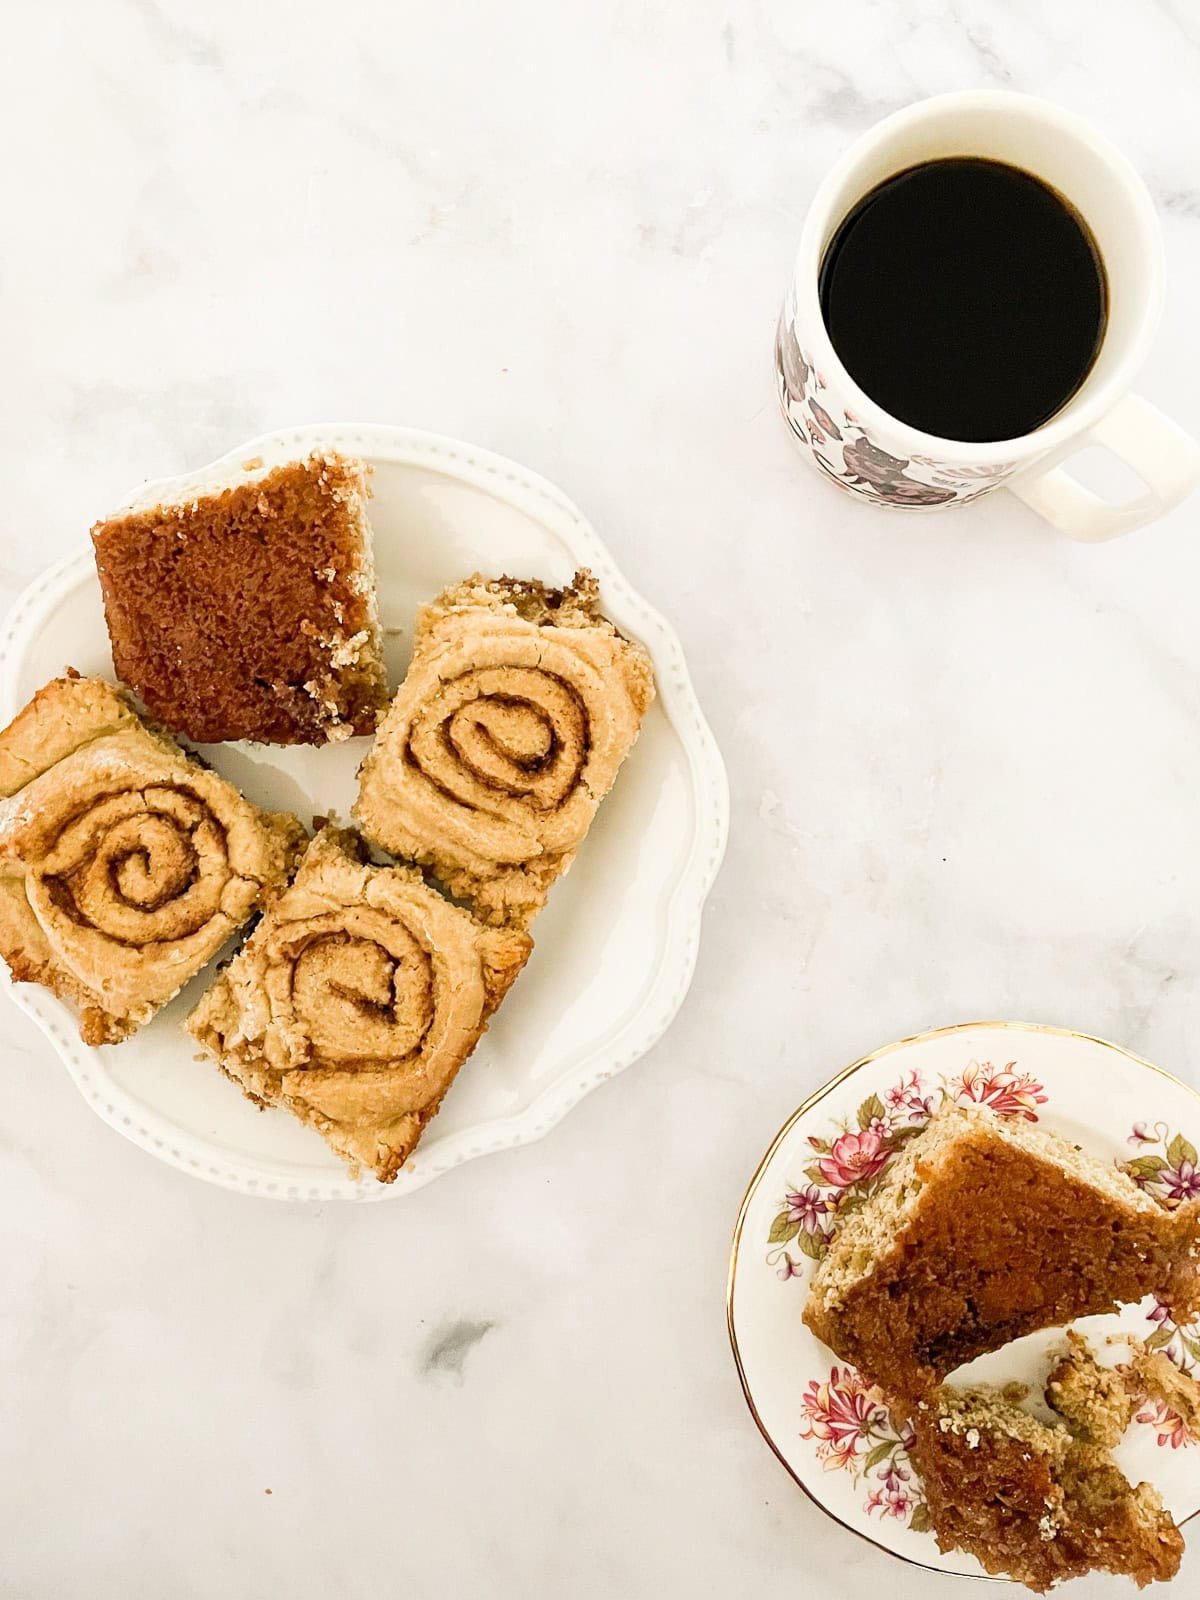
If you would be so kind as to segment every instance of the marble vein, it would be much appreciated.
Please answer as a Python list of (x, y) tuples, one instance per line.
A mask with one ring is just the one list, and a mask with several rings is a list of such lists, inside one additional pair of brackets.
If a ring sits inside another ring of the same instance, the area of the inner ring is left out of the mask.
[[(0, 1549), (0, 1590), (21, 1600), (379, 1596), (696, 1597), (952, 1600), (957, 1585), (890, 1561), (822, 1518), (778, 1467), (747, 1416), (726, 1345), (721, 1306), (728, 1235), (745, 1184), (781, 1120), (840, 1066), (888, 1040), (970, 1016), (1020, 1016), (1108, 1035), (1195, 1082), (1200, 1001), (1200, 662), (1198, 505), (1112, 548), (1064, 547), (1002, 495), (958, 518), (878, 516), (825, 488), (794, 452), (771, 395), (771, 336), (809, 196), (834, 158), (870, 121), (927, 93), (1000, 84), (1056, 99), (1094, 121), (1149, 178), (1162, 218), (1169, 273), (1163, 328), (1138, 386), (1200, 436), (1200, 203), (1191, 130), (1200, 24), (1187, 1), (849, 0), (830, 8), (768, 0), (618, 0), (604, 6), (348, 0), (317, 17), (279, 0), (110, 0), (105, 6), (10, 6), (0, 67), (7, 200), (0, 216), (0, 602), (68, 551), (132, 483), (200, 464), (261, 430), (320, 418), (411, 423), (479, 442), (545, 473), (583, 506), (637, 587), (672, 617), (730, 770), (735, 823), (687, 1004), (656, 1050), (533, 1147), (476, 1161), (393, 1207), (257, 1203), (187, 1180), (102, 1127), (29, 1021), (1, 997), (5, 1075), (0, 1120)], [(1178, 1593), (1200, 1579), (1194, 1534)]]

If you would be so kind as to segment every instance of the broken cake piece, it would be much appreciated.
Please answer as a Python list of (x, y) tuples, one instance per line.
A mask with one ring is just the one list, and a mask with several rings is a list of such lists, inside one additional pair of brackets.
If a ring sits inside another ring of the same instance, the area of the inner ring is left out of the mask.
[(1175, 1576), (1183, 1554), (1183, 1537), (1150, 1483), (1131, 1486), (1104, 1447), (1081, 1441), (1059, 1422), (1044, 1422), (1025, 1411), (1009, 1393), (983, 1387), (961, 1390), (946, 1384), (916, 1406), (909, 1456), (921, 1479), (931, 1527), (941, 1550), (962, 1549), (974, 1555), (989, 1574), (1006, 1575), (1041, 1593), (1063, 1580), (1098, 1570), (1131, 1576), (1139, 1586)]
[(870, 1199), (842, 1222), (814, 1275), (804, 1314), (808, 1326), (836, 1353), (902, 1405), (921, 1397), (961, 1364), (1029, 1333), (1156, 1294), (1186, 1321), (1200, 1303), (1200, 1201), (1167, 1210), (1117, 1168), (1025, 1120), (996, 1116), (989, 1108), (948, 1102), (890, 1163)]
[(1107, 1366), (1099, 1362), (1085, 1337), (1072, 1328), (1066, 1331), (1067, 1351), (1047, 1376), (1044, 1395), (1047, 1404), (1062, 1417), (1076, 1437), (1086, 1442), (1109, 1447), (1115, 1445), (1125, 1432), (1145, 1392), (1137, 1393), (1128, 1366), (1115, 1365)]
[(1200, 1382), (1177, 1366), (1162, 1350), (1149, 1350), (1143, 1341), (1125, 1336), (1119, 1341), (1128, 1351), (1127, 1359), (1113, 1364), (1100, 1363), (1085, 1337), (1075, 1329), (1066, 1330), (1067, 1351), (1046, 1378), (1045, 1400), (1066, 1422), (1075, 1436), (1083, 1441), (1110, 1447), (1119, 1441), (1139, 1407), (1147, 1400), (1158, 1401), (1177, 1416), (1186, 1435), (1200, 1439)]
[(538, 582), (474, 577), (447, 590), (418, 613), (411, 665), (363, 765), (360, 794), (352, 813), (366, 835), (387, 850), (420, 863), (485, 922), (524, 930), (539, 912), (554, 881), (568, 869), (635, 739), (655, 689), (647, 651), (622, 636), (600, 611), (598, 584), (583, 570), (566, 589), (551, 589)]
[(365, 466), (359, 460), (328, 452), (269, 468), (259, 460), (152, 488), (91, 530), (116, 672), (163, 725), (194, 741), (252, 740), (280, 744), (319, 744), (373, 731), (387, 698), (376, 597)]
[(40, 983), (77, 1008), (86, 1044), (117, 1043), (151, 1018), (284, 885), (307, 834), (294, 816), (257, 810), (233, 787), (140, 719), (123, 693), (105, 681), (75, 676), (47, 684), (0, 734), (0, 840), (0, 951), (17, 981)]
[(282, 1106), (315, 1129), (354, 1170), (365, 1168), (384, 1184), (394, 1180), (527, 958), (533, 943), (526, 934), (485, 927), (433, 890), (412, 866), (374, 867), (357, 834), (328, 826), (310, 844), (292, 884), (266, 913), (249, 940), (197, 1006), (186, 1026), (222, 1069), (259, 1106)]

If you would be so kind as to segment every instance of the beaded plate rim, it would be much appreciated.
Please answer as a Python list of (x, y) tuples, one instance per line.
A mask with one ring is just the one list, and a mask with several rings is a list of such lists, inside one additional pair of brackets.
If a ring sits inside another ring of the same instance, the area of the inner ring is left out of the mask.
[[(600, 581), (606, 612), (647, 646), (653, 658), (661, 705), (684, 752), (696, 812), (692, 846), (670, 897), (670, 927), (659, 948), (655, 976), (620, 1030), (595, 1051), (584, 1040), (537, 1098), (516, 1116), (493, 1118), (422, 1145), (419, 1164), (403, 1169), (392, 1186), (342, 1175), (314, 1181), (302, 1168), (291, 1174), (281, 1164), (231, 1157), (226, 1149), (154, 1112), (111, 1077), (100, 1052), (81, 1044), (72, 1012), (46, 989), (13, 982), (0, 962), (0, 977), (12, 998), (46, 1036), (88, 1104), (102, 1120), (139, 1148), (190, 1175), (236, 1192), (292, 1201), (380, 1201), (414, 1191), (469, 1160), (539, 1141), (594, 1089), (630, 1066), (662, 1038), (690, 988), (698, 953), (703, 907), (724, 857), (729, 825), (729, 788), (724, 763), (694, 691), (681, 642), (671, 625), (624, 577), (597, 532), (568, 497), (548, 480), (501, 455), (445, 436), (392, 424), (317, 424), (264, 433), (228, 451), (204, 468), (137, 486), (127, 498), (145, 495), (260, 455), (278, 457), (325, 448), (339, 449), (372, 460), (437, 470), (532, 515), (557, 536), (579, 565), (589, 567)], [(93, 572), (90, 546), (56, 564), (34, 579), (17, 598), (0, 632), (0, 717), (6, 724), (20, 707), (16, 679), (26, 651), (61, 598)]]

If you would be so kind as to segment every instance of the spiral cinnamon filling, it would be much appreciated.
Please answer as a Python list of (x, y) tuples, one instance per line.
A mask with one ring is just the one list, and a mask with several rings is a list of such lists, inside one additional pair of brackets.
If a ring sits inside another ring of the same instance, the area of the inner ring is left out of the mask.
[(437, 981), (431, 954), (402, 922), (362, 908), (306, 920), (293, 929), (284, 927), (272, 943), (273, 961), (266, 983), (278, 1015), (287, 1016), (302, 1029), (309, 1046), (305, 1067), (376, 1062), (403, 1064), (418, 1055), (433, 1023), (437, 1002)]
[(432, 891), (414, 868), (371, 866), (354, 834), (328, 827), (311, 843), (294, 880), (190, 1018), (188, 1029), (254, 1100), (281, 1105), (316, 1128), (335, 1150), (389, 1182), (404, 1162), (527, 956), (532, 944), (526, 936), (488, 929)]
[(18, 978), (44, 983), (81, 1007), (84, 1039), (93, 1043), (119, 1040), (144, 1021), (204, 965), (272, 890), (283, 883), (304, 830), (290, 815), (261, 813), (215, 774), (191, 761), (166, 737), (147, 730), (118, 691), (99, 680), (64, 679), (47, 686), (0, 736), (0, 789), (11, 796), (0, 811), (0, 950)]
[(582, 573), (568, 590), (476, 578), (446, 593), (420, 613), (412, 662), (366, 761), (354, 814), (368, 836), (394, 853), (421, 861), (488, 922), (526, 927), (541, 905), (551, 884), (570, 864), (637, 733), (654, 691), (650, 664), (642, 648), (621, 637), (599, 611), (595, 582)]
[(586, 705), (574, 686), (539, 669), (492, 669), (463, 673), (412, 720), (406, 752), (409, 763), (451, 800), (479, 810), (494, 810), (497, 797), (512, 797), (536, 811), (552, 812), (570, 799), (581, 779), (589, 752), (589, 721)]
[(138, 948), (188, 937), (222, 912), (222, 901), (232, 876), (225, 827), (199, 796), (185, 787), (144, 789), (100, 797), (90, 810), (66, 823), (55, 843), (31, 874), (28, 885), (29, 899), (44, 919), (58, 913), (118, 944)]

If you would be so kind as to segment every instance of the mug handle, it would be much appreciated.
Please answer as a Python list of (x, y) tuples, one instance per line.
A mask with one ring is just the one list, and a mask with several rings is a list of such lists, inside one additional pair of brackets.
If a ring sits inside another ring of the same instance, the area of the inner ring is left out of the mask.
[(1200, 480), (1200, 447), (1185, 431), (1144, 399), (1132, 394), (1124, 398), (1082, 437), (1077, 448), (1098, 443), (1129, 466), (1145, 483), (1147, 491), (1124, 503), (1112, 504), (1090, 491), (1062, 467), (1054, 467), (1026, 479), (1005, 485), (1022, 501), (1064, 534), (1079, 541), (1098, 542), (1109, 540), (1156, 519), (1179, 503)]

